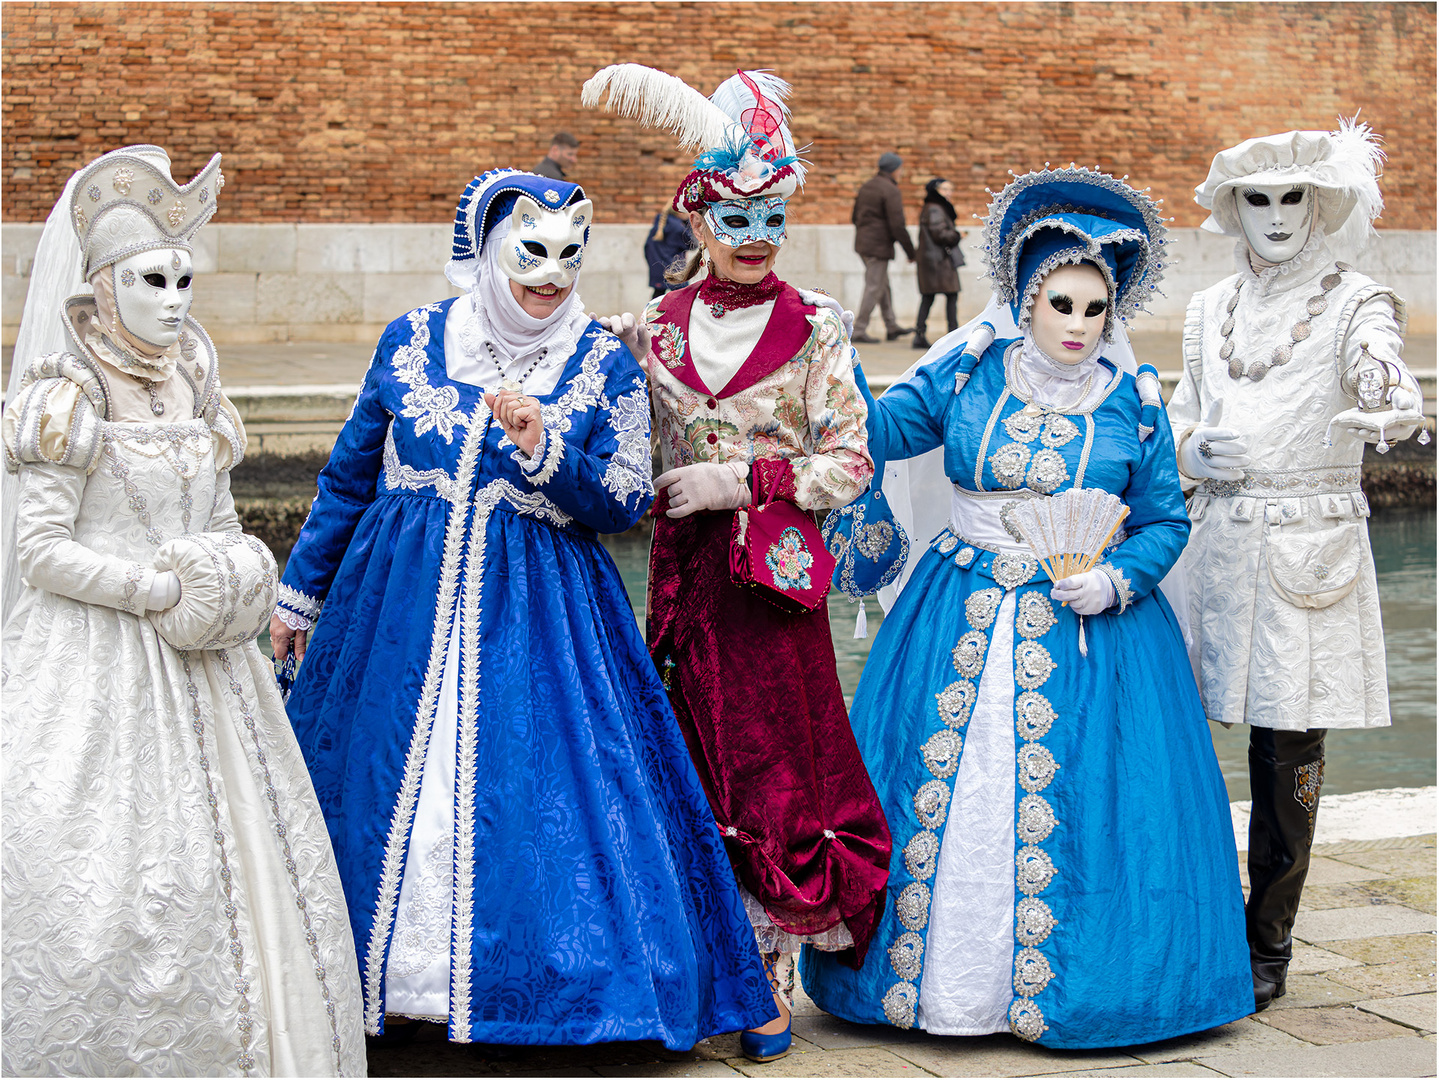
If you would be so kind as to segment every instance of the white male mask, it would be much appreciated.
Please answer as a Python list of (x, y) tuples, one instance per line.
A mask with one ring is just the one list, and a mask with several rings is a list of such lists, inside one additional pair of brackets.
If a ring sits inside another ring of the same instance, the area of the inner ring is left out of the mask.
[(191, 288), (192, 260), (189, 251), (160, 248), (142, 252), (114, 263), (115, 305), (122, 326), (129, 334), (143, 342), (163, 349), (173, 345), (178, 339), (193, 296)]
[(581, 266), (586, 240), (586, 233), (593, 211), (592, 201), (585, 200), (557, 210), (545, 208), (525, 194), (517, 197), (510, 220), (510, 231), (500, 242), (497, 261), (507, 277), (525, 287), (542, 290), (548, 287), (563, 289), (573, 283)]
[(1259, 258), (1273, 264), (1286, 262), (1298, 255), (1310, 238), (1313, 222), (1314, 197), (1312, 186), (1291, 184), (1243, 185), (1235, 189), (1237, 216), (1249, 247)]

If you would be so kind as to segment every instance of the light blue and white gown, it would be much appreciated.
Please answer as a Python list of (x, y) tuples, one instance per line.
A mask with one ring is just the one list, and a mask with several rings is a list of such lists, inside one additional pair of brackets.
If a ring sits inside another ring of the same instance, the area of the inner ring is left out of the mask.
[[(868, 438), (892, 461), (940, 449), (953, 493), (949, 525), (934, 536), (876, 637), (850, 714), (894, 838), (888, 904), (866, 964), (856, 973), (809, 949), (800, 960), (804, 986), (821, 1008), (844, 1018), (959, 1036), (1010, 1030), (1023, 1039), (1059, 1047), (1113, 1046), (1153, 1041), (1226, 1023), (1254, 1010), (1240, 886), (1226, 794), (1174, 613), (1155, 587), (1179, 556), (1189, 532), (1167, 421), (1141, 440), (1141, 404), (1133, 377), (1097, 355), (1074, 367), (1055, 364), (1023, 337), (992, 343), (961, 393), (955, 391), (959, 344), (889, 390), (870, 411)], [(1051, 583), (1030, 549), (1013, 538), (1001, 518), (1019, 499), (1083, 486), (1114, 492), (1130, 507), (1124, 528), (1099, 565), (1115, 586), (1116, 604), (1082, 621), (1088, 655), (1081, 655), (1079, 618), (1050, 599)]]
[(772, 1001), (717, 828), (614, 564), (596, 536), (632, 527), (652, 501), (648, 395), (642, 371), (620, 341), (588, 318), (524, 384), (542, 406), (544, 435), (530, 458), (520, 453), (485, 406), (479, 376), (465, 370), (455, 331), (473, 299), (468, 296), (420, 307), (387, 327), (319, 485), (319, 493), (283, 576), (281, 604), (286, 616), (317, 620), (288, 708), (332, 836), (359, 952), (367, 1029), (381, 1030), (386, 1012), (447, 1022), (454, 1041), (541, 1045), (652, 1038), (682, 1049), (713, 1033), (755, 1026), (773, 1016)]

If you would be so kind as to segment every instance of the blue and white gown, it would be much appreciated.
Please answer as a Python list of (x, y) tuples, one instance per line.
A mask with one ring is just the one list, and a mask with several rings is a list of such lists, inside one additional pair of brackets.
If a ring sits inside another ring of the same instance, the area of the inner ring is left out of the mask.
[[(1024, 380), (1013, 377), (1025, 343), (1007, 339), (989, 347), (963, 392), (955, 393), (958, 348), (891, 389), (870, 412), (869, 437), (893, 461), (941, 447), (955, 494), (951, 526), (934, 537), (877, 636), (851, 711), (852, 724), (894, 836), (889, 902), (863, 969), (852, 972), (812, 949), (800, 961), (804, 986), (821, 1008), (845, 1018), (963, 1036), (1011, 1030), (1021, 1038), (1056, 1047), (1113, 1046), (1153, 1041), (1226, 1023), (1254, 1011), (1241, 892), (1226, 794), (1175, 617), (1156, 585), (1179, 556), (1189, 532), (1167, 421), (1140, 440), (1140, 404), (1133, 378), (1102, 359), (1082, 410), (1031, 404)], [(1100, 566), (1115, 585), (1117, 605), (1083, 620), (1088, 656), (1079, 652), (1079, 619), (1049, 598), (1051, 583), (1033, 555), (1003, 528), (1002, 512), (1015, 499), (1080, 486), (1113, 491), (1130, 507), (1125, 536)]]
[(319, 493), (283, 576), (282, 607), (317, 621), (288, 709), (331, 832), (359, 952), (367, 1031), (381, 1031), (386, 1012), (447, 1021), (454, 1040), (540, 1045), (654, 1038), (682, 1049), (715, 1032), (744, 1029), (773, 1017), (772, 1002), (720, 836), (613, 563), (596, 536), (633, 526), (652, 500), (648, 397), (642, 373), (620, 341), (590, 321), (552, 390), (540, 394), (545, 433), (532, 458), (521, 456), (484, 404), (482, 388), (447, 378), (444, 339), (449, 300), (412, 311), (384, 331), (354, 409), (319, 480)]

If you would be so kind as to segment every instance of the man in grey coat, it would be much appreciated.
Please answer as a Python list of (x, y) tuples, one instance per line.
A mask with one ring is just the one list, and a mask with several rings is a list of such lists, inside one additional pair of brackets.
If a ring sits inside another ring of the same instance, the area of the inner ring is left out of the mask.
[(871, 314), (877, 302), (886, 327), (886, 340), (893, 340), (911, 332), (911, 328), (900, 327), (894, 315), (888, 276), (889, 261), (894, 257), (894, 243), (899, 242), (911, 263), (916, 261), (915, 249), (905, 227), (901, 193), (896, 178), (903, 161), (897, 153), (887, 152), (879, 158), (877, 174), (862, 185), (857, 195), (852, 212), (852, 223), (856, 226), (855, 249), (865, 264), (865, 281), (862, 299), (855, 317), (852, 340), (861, 343), (873, 343), (879, 340), (865, 333)]

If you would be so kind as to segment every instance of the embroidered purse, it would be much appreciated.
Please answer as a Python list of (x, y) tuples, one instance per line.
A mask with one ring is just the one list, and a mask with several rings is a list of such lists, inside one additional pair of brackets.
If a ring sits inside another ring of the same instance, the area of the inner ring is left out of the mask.
[[(893, 582), (902, 571), (909, 554), (909, 539), (905, 530), (894, 518), (882, 489), (886, 458), (870, 443), (874, 466), (874, 477), (868, 490), (852, 503), (829, 513), (823, 525), (822, 538), (828, 550), (837, 560), (832, 583), (847, 596), (857, 601)], [(856, 382), (860, 387), (870, 409), (877, 408), (860, 369), (856, 367)]]
[(763, 504), (740, 508), (735, 514), (730, 547), (730, 575), (735, 584), (757, 589), (764, 598), (781, 609), (794, 613), (813, 611), (823, 602), (829, 590), (834, 563), (811, 516), (788, 501), (774, 501), (772, 492)]

